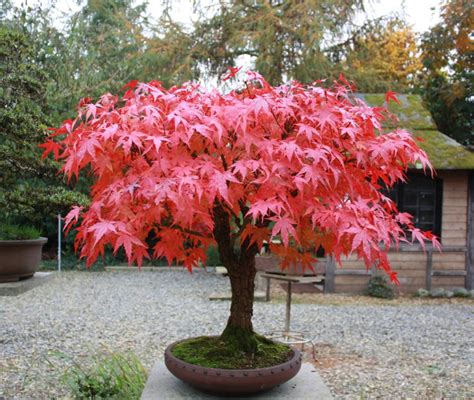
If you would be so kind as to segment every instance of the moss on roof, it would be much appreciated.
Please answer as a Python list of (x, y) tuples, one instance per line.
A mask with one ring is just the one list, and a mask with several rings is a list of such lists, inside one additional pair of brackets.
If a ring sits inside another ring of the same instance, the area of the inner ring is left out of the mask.
[[(413, 134), (414, 137), (423, 139), (419, 143), (420, 147), (426, 151), (431, 162), (436, 169), (474, 169), (474, 152), (470, 151), (465, 147), (451, 138), (438, 131), (433, 121), (429, 111), (423, 105), (421, 97), (417, 95), (398, 95), (400, 106), (394, 102), (390, 102), (389, 109), (398, 119), (398, 121), (387, 120), (384, 126), (386, 130), (398, 127), (406, 129)], [(385, 102), (385, 94), (357, 94), (357, 97), (361, 98), (370, 105), (375, 106), (382, 106)]]

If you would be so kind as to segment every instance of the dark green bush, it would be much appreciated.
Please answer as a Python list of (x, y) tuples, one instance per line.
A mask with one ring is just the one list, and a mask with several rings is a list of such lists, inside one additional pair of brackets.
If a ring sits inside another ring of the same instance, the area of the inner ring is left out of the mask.
[(101, 399), (130, 400), (139, 399), (146, 383), (147, 373), (145, 369), (136, 356), (112, 353), (95, 357), (92, 364), (88, 366), (82, 366), (77, 364), (67, 370), (64, 379), (70, 389), (74, 399), (93, 399), (97, 400)]
[(207, 251), (207, 255), (206, 264), (208, 266), (218, 266), (222, 265), (222, 263), (220, 259), (220, 255), (217, 249), (218, 248), (214, 246), (210, 246)]
[(46, 94), (48, 86), (52, 81), (48, 71), (39, 59), (38, 48), (39, 44), (35, 35), (19, 23), (18, 17), (0, 23), (0, 217), (16, 225), (33, 226), (40, 230), (49, 240), (44, 250), (56, 246), (57, 226), (57, 213), (65, 215), (73, 204), (87, 205), (88, 197), (79, 191), (87, 192), (87, 188), (81, 187), (82, 181), (77, 183), (74, 190), (67, 188), (64, 177), (57, 174), (58, 164), (50, 158), (41, 159), (41, 150), (37, 147), (46, 140), (47, 127), (52, 125)]
[(377, 275), (372, 277), (369, 281), (368, 286), (366, 292), (367, 295), (373, 297), (387, 299), (394, 299), (394, 293), (393, 289), (387, 281), (386, 277), (379, 275)]
[(36, 239), (40, 237), (40, 232), (36, 229), (32, 227), (26, 226), (22, 226), (6, 224), (0, 224), (0, 240), (27, 240)]

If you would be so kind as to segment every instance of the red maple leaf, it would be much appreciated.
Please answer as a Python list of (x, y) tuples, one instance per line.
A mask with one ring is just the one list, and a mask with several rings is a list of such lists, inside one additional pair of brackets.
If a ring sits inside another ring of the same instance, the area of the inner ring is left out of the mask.
[(396, 103), (400, 105), (400, 102), (396, 96), (396, 93), (392, 91), (388, 91), (385, 95), (385, 101), (388, 105), (391, 100), (392, 100)]
[(226, 81), (230, 79), (235, 77), (237, 74), (242, 68), (243, 67), (230, 67), (228, 68), (228, 72), (222, 79), (222, 81)]
[(289, 243), (290, 236), (294, 238), (298, 242), (298, 238), (295, 227), (295, 221), (288, 217), (284, 217), (280, 218), (271, 218), (275, 223), (272, 230), (272, 238), (278, 235), (281, 236), (284, 247), (288, 247)]
[(42, 154), (42, 159), (44, 159), (52, 152), (56, 160), (57, 159), (59, 158), (59, 153), (62, 149), (62, 145), (52, 140), (48, 139), (47, 141), (37, 146), (44, 149), (43, 153)]

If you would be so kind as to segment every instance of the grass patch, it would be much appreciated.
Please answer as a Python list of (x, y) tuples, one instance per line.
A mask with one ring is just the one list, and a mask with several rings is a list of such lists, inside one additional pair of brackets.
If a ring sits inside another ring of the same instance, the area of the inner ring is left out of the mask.
[(236, 350), (218, 337), (211, 337), (205, 336), (190, 339), (177, 344), (171, 351), (173, 355), (181, 360), (191, 364), (212, 368), (233, 369), (250, 369), (270, 367), (283, 363), (289, 360), (292, 354), (291, 348), (284, 344), (276, 343), (257, 334), (257, 353), (251, 354)]
[(136, 356), (131, 354), (126, 355), (114, 353), (103, 355), (95, 356), (91, 365), (82, 365), (76, 364), (72, 367), (68, 369), (63, 378), (69, 388), (74, 399), (92, 399), (139, 400), (147, 379), (147, 372)]

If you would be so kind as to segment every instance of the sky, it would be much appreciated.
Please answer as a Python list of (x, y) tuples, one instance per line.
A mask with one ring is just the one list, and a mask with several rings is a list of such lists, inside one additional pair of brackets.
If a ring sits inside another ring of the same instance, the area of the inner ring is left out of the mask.
[[(419, 32), (423, 32), (427, 30), (438, 21), (439, 9), (440, 0), (406, 0), (402, 1), (390, 0), (366, 0), (366, 8), (370, 18), (374, 18), (389, 14), (391, 12), (396, 12), (406, 17), (407, 21), (412, 24), (415, 31)], [(182, 23), (189, 24), (192, 18), (192, 8), (190, 0), (173, 0), (174, 8), (173, 16)], [(77, 10), (78, 8), (75, 0), (57, 0), (57, 4), (56, 9), (60, 12), (69, 13)], [(160, 8), (161, 0), (149, 0), (149, 11), (152, 16), (156, 17), (160, 14), (161, 6)], [(42, 4), (47, 2), (39, 0), (14, 0), (13, 3), (18, 5), (26, 2), (30, 5)]]
[[(430, 27), (438, 22), (439, 11), (441, 0), (407, 0), (403, 1), (387, 0), (381, 0), (377, 2), (373, 1), (367, 2), (366, 8), (369, 15), (373, 18), (388, 14), (391, 12), (397, 12), (403, 15), (405, 15), (408, 22), (413, 25), (414, 30), (421, 33), (427, 31)], [(432, 8), (436, 9), (433, 12)]]

